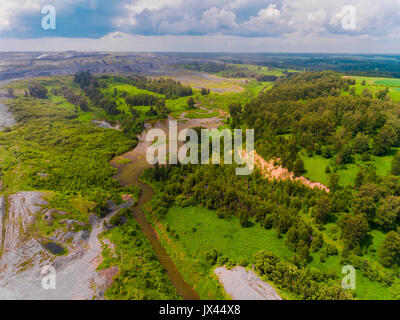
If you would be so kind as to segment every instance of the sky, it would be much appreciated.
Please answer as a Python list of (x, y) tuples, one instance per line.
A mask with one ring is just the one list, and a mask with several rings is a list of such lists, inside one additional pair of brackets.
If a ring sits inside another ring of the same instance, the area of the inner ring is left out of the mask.
[[(90, 51), (137, 51), (240, 52), (325, 52), (348, 53), (400, 53), (400, 0), (215, 0), (39, 0), (0, 0), (0, 51), (62, 51), (67, 50)], [(53, 6), (55, 10), (55, 18), (48, 19), (49, 11), (41, 12), (45, 6)], [(45, 18), (45, 27), (55, 20), (54, 28), (43, 28), (42, 22)]]

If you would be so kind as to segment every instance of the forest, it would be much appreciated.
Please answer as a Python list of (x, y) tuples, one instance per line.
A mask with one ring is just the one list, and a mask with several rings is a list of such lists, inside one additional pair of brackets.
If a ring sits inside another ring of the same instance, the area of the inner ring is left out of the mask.
[[(309, 188), (299, 182), (285, 181), (270, 181), (257, 172), (247, 177), (238, 177), (231, 166), (157, 166), (147, 171), (143, 178), (156, 186), (158, 193), (152, 205), (153, 215), (162, 222), (172, 206), (185, 207), (199, 206), (215, 211), (219, 219), (229, 219), (233, 216), (237, 217), (242, 228), (248, 228), (256, 222), (266, 229), (274, 229), (278, 238), (284, 237), (286, 246), (294, 253), (294, 257), (284, 262), (267, 252), (260, 252), (254, 256), (253, 264), (279, 287), (287, 290), (301, 299), (342, 299), (357, 298), (356, 292), (343, 292), (338, 284), (338, 274), (320, 270), (316, 271), (311, 267), (318, 258), (322, 266), (330, 256), (341, 263), (355, 266), (364, 277), (385, 287), (390, 286), (394, 298), (398, 298), (400, 262), (400, 208), (399, 153), (392, 159), (392, 171), (383, 176), (377, 174), (370, 158), (391, 155), (400, 145), (399, 104), (392, 101), (388, 95), (379, 92), (373, 96), (366, 87), (360, 96), (349, 90), (354, 81), (334, 72), (325, 71), (299, 74), (278, 81), (274, 87), (246, 104), (232, 103), (230, 107), (231, 117), (229, 123), (232, 128), (254, 128), (256, 137), (255, 150), (267, 160), (273, 159), (299, 176), (305, 173), (302, 151), (310, 157), (319, 155), (331, 160), (326, 170), (329, 174), (329, 192)], [(338, 170), (355, 161), (362, 165), (353, 184), (347, 185), (340, 184)], [(377, 251), (371, 259), (370, 248), (375, 232), (385, 235)], [(297, 276), (302, 280), (287, 281), (288, 270)], [(278, 265), (281, 275), (264, 271), (275, 269)], [(309, 292), (303, 292), (300, 288), (311, 288)], [(334, 236), (329, 230), (338, 229)], [(301, 276), (303, 272), (312, 278)]]
[[(146, 170), (140, 178), (154, 188), (155, 196), (146, 209), (146, 217), (153, 225), (184, 278), (204, 298), (209, 297), (207, 291), (213, 290), (212, 297), (220, 299), (226, 297), (217, 280), (210, 275), (217, 266), (252, 268), (265, 281), (275, 286), (286, 299), (353, 299), (376, 298), (379, 292), (392, 299), (400, 299), (400, 105), (393, 97), (392, 87), (371, 85), (371, 80), (346, 77), (333, 71), (294, 72), (247, 65), (230, 68), (232, 78), (246, 70), (264, 82), (257, 84), (257, 90), (244, 92), (247, 98), (229, 93), (219, 95), (206, 88), (195, 90), (172, 79), (147, 77), (139, 75), (120, 76), (95, 75), (83, 71), (68, 79), (44, 79), (13, 87), (13, 100), (8, 103), (17, 123), (0, 134), (3, 160), (0, 167), (6, 192), (16, 192), (20, 190), (50, 190), (56, 194), (52, 203), (61, 209), (73, 212), (75, 219), (88, 225), (88, 218), (68, 204), (72, 198), (92, 204), (92, 211), (102, 218), (107, 216), (107, 199), (121, 204), (123, 194), (129, 193), (139, 198), (139, 189), (134, 186), (123, 187), (112, 177), (117, 173), (109, 161), (135, 148), (145, 120), (174, 116), (183, 112), (194, 112), (198, 103), (207, 106), (210, 100), (224, 98), (224, 108), (230, 115), (221, 128), (255, 129), (255, 150), (262, 158), (287, 169), (297, 177), (306, 176), (309, 162), (315, 159), (324, 163), (322, 170), (327, 177), (326, 189), (311, 188), (300, 181), (267, 179), (258, 168), (249, 176), (236, 176), (234, 165), (177, 165), (155, 166)], [(175, 299), (179, 298), (146, 239), (129, 210), (120, 210), (107, 224), (107, 231), (101, 236), (113, 242), (121, 260), (105, 248), (102, 269), (116, 264), (120, 270), (106, 294), (107, 299)], [(362, 283), (361, 289), (345, 290), (341, 284), (343, 265), (355, 266)], [(119, 126), (120, 130), (103, 129), (94, 125), (91, 119), (104, 119)], [(195, 214), (202, 215), (211, 224), (192, 223)], [(382, 158), (390, 164), (388, 170), (378, 170), (377, 164)], [(207, 243), (207, 238), (218, 239), (202, 249), (192, 242)], [(343, 174), (354, 170), (354, 179), (343, 180)], [(48, 236), (55, 232), (56, 224), (42, 231)], [(221, 225), (225, 226), (223, 232), (206, 233)], [(122, 165), (132, 160), (118, 158)], [(259, 235), (257, 239), (252, 239), (252, 233)], [(177, 220), (174, 214), (181, 214)]]
[[(50, 206), (69, 213), (69, 218), (75, 220), (74, 230), (91, 230), (89, 215), (94, 213), (101, 219), (109, 214), (108, 200), (120, 205), (124, 200), (122, 196), (129, 193), (136, 202), (140, 193), (139, 188), (133, 185), (121, 186), (113, 177), (118, 171), (109, 164), (112, 159), (134, 148), (138, 141), (136, 135), (132, 136), (129, 132), (100, 128), (87, 121), (80, 121), (79, 117), (87, 109), (72, 104), (79, 103), (80, 99), (86, 99), (84, 92), (79, 92), (75, 86), (51, 80), (59, 85), (47, 89), (43, 82), (30, 80), (30, 87), (22, 86), (8, 104), (17, 124), (0, 132), (0, 169), (2, 181), (2, 194), (6, 196), (20, 191), (33, 190), (44, 190), (49, 196)], [(118, 253), (118, 260), (106, 250), (103, 253), (104, 259), (100, 269), (118, 265), (119, 271), (115, 276), (113, 284), (106, 293), (107, 299), (180, 299), (173, 286), (156, 257), (150, 244), (131, 215), (131, 210), (117, 212), (106, 226), (101, 238), (112, 240)], [(53, 214), (52, 224), (42, 224), (40, 218), (31, 228), (32, 236), (38, 235), (46, 239), (51, 237), (61, 228), (64, 217), (60, 214)], [(92, 87), (97, 80), (86, 74), (78, 79), (83, 91), (88, 88), (85, 83)], [(64, 96), (71, 104), (71, 108), (53, 101), (54, 96), (58, 99)], [(140, 261), (140, 266), (132, 267), (131, 261)], [(89, 100), (94, 110), (93, 102)], [(99, 93), (97, 88), (93, 92)]]
[[(396, 78), (400, 78), (400, 56), (395, 54), (356, 54), (358, 55), (346, 54), (312, 53), (232, 53), (228, 54), (224, 53), (206, 53), (200, 55), (201, 59), (213, 60), (221, 64), (249, 64), (271, 68), (290, 69), (301, 71), (317, 71), (330, 70), (348, 75)], [(186, 59), (199, 59), (199, 55), (195, 53), (182, 53), (181, 56)], [(210, 69), (211, 73), (222, 71), (220, 66), (220, 70)], [(197, 63), (186, 63), (191, 66)], [(199, 61), (196, 65), (203, 65)], [(197, 66), (195, 70), (199, 71)]]

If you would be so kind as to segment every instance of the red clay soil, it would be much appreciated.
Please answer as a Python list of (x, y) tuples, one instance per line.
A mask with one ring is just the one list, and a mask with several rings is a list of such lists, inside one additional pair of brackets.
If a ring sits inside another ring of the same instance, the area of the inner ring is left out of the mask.
[[(286, 180), (299, 181), (304, 185), (311, 188), (317, 188), (324, 191), (328, 193), (330, 192), (329, 188), (322, 184), (318, 182), (313, 182), (302, 176), (298, 177), (295, 177), (294, 173), (285, 168), (280, 165), (274, 165), (280, 162), (280, 159), (271, 159), (269, 162), (264, 159), (254, 151), (254, 161), (255, 167), (259, 168), (261, 172), (264, 177), (270, 180)], [(242, 156), (247, 158), (246, 150), (242, 150)]]

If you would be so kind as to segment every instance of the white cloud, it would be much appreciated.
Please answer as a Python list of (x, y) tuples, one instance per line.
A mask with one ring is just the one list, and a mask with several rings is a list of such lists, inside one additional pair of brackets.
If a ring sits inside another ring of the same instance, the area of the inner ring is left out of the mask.
[[(268, 38), (270, 44), (273, 38), (280, 39), (284, 42), (290, 37), (293, 44), (298, 39), (307, 39), (299, 44), (310, 43), (311, 39), (324, 39), (344, 41), (343, 35), (356, 40), (363, 39), (387, 44), (400, 38), (400, 0), (256, 0), (116, 0), (111, 3), (106, 0), (52, 0), (63, 23), (68, 22), (71, 15), (71, 25), (63, 29), (60, 23), (60, 30), (70, 29), (75, 31), (65, 36), (78, 37), (80, 30), (91, 30), (84, 34), (100, 36), (111, 31), (121, 31), (125, 33), (157, 36), (166, 35), (210, 35), (221, 34), (225, 36), (252, 37), (259, 40), (261, 36)], [(33, 34), (31, 23), (33, 15), (38, 15), (42, 6), (49, 3), (49, 0), (0, 0), (0, 36), (11, 36), (15, 34), (27, 37), (43, 36), (42, 30)], [(342, 29), (342, 9), (343, 5), (353, 5), (356, 9), (357, 19), (356, 30), (352, 31)], [(91, 10), (92, 18), (85, 21), (74, 19), (73, 15), (82, 8)], [(92, 23), (98, 16), (100, 23), (95, 27)], [(97, 28), (101, 29), (103, 19), (105, 27), (97, 33)], [(74, 26), (73, 23), (80, 23), (82, 26)], [(253, 44), (253, 40), (248, 40), (247, 44)], [(40, 29), (40, 21), (35, 25)], [(58, 30), (52, 34), (57, 35)]]
[(228, 11), (223, 9), (219, 9), (215, 7), (213, 7), (202, 13), (201, 23), (202, 26), (209, 30), (215, 30), (219, 28), (235, 28), (238, 26), (236, 22), (236, 15), (232, 11)]
[(274, 21), (278, 21), (281, 15), (281, 14), (280, 10), (277, 9), (275, 4), (272, 4), (268, 6), (268, 8), (260, 10), (258, 13), (258, 17), (257, 18), (261, 20)]
[(134, 0), (133, 2), (125, 6), (125, 8), (134, 14), (139, 14), (146, 10), (152, 11), (156, 11), (162, 9), (166, 7), (178, 7), (182, 4), (182, 0), (138, 0), (140, 1)]
[(134, 0), (129, 4), (125, 5), (125, 8), (128, 12), (126, 17), (118, 17), (115, 19), (117, 26), (121, 27), (125, 25), (130, 26), (134, 26), (137, 22), (136, 17), (142, 13), (147, 10), (151, 12), (156, 12), (163, 9), (170, 7), (174, 7), (176, 8), (182, 5), (183, 0)]
[(191, 31), (195, 27), (196, 23), (195, 18), (185, 14), (183, 18), (181, 20), (173, 22), (164, 21), (163, 20), (159, 26), (158, 30), (166, 34), (176, 34), (187, 33)]
[(43, 1), (21, 0), (15, 0), (11, 1), (7, 0), (0, 0), (0, 31), (5, 30), (10, 30), (14, 28), (18, 28), (18, 25), (14, 24), (13, 18), (18, 15), (23, 14), (28, 12), (39, 11), (41, 8), (41, 2), (45, 2)]
[(302, 36), (295, 34), (279, 38), (274, 37), (250, 38), (244, 37), (215, 35), (211, 36), (150, 36), (132, 35), (119, 32), (115, 32), (107, 35), (100, 39), (78, 38), (43, 38), (39, 41), (35, 39), (24, 39), (0, 38), (0, 43), (4, 44), (0, 49), (0, 51), (64, 51), (68, 50), (85, 51), (108, 51), (121, 52), (125, 51), (142, 52), (166, 51), (209, 52), (224, 52), (228, 47), (231, 52), (318, 52), (341, 53), (382, 53), (382, 48), (385, 48), (385, 53), (400, 53), (400, 42), (380, 38), (344, 35), (335, 37), (330, 37), (310, 35)]

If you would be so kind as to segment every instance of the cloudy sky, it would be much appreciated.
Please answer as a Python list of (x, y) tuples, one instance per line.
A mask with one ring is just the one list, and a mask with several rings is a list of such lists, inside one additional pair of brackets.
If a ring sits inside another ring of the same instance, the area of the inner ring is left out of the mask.
[[(63, 50), (136, 51), (203, 51), (264, 52), (320, 52), (363, 53), (400, 53), (400, 0), (147, 0), (0, 0), (0, 51), (33, 50), (51, 51)], [(52, 5), (56, 10), (56, 28), (47, 30), (42, 28), (42, 19), (47, 15), (42, 13), (42, 8), (47, 5)], [(355, 15), (350, 14), (349, 6), (355, 9)]]

